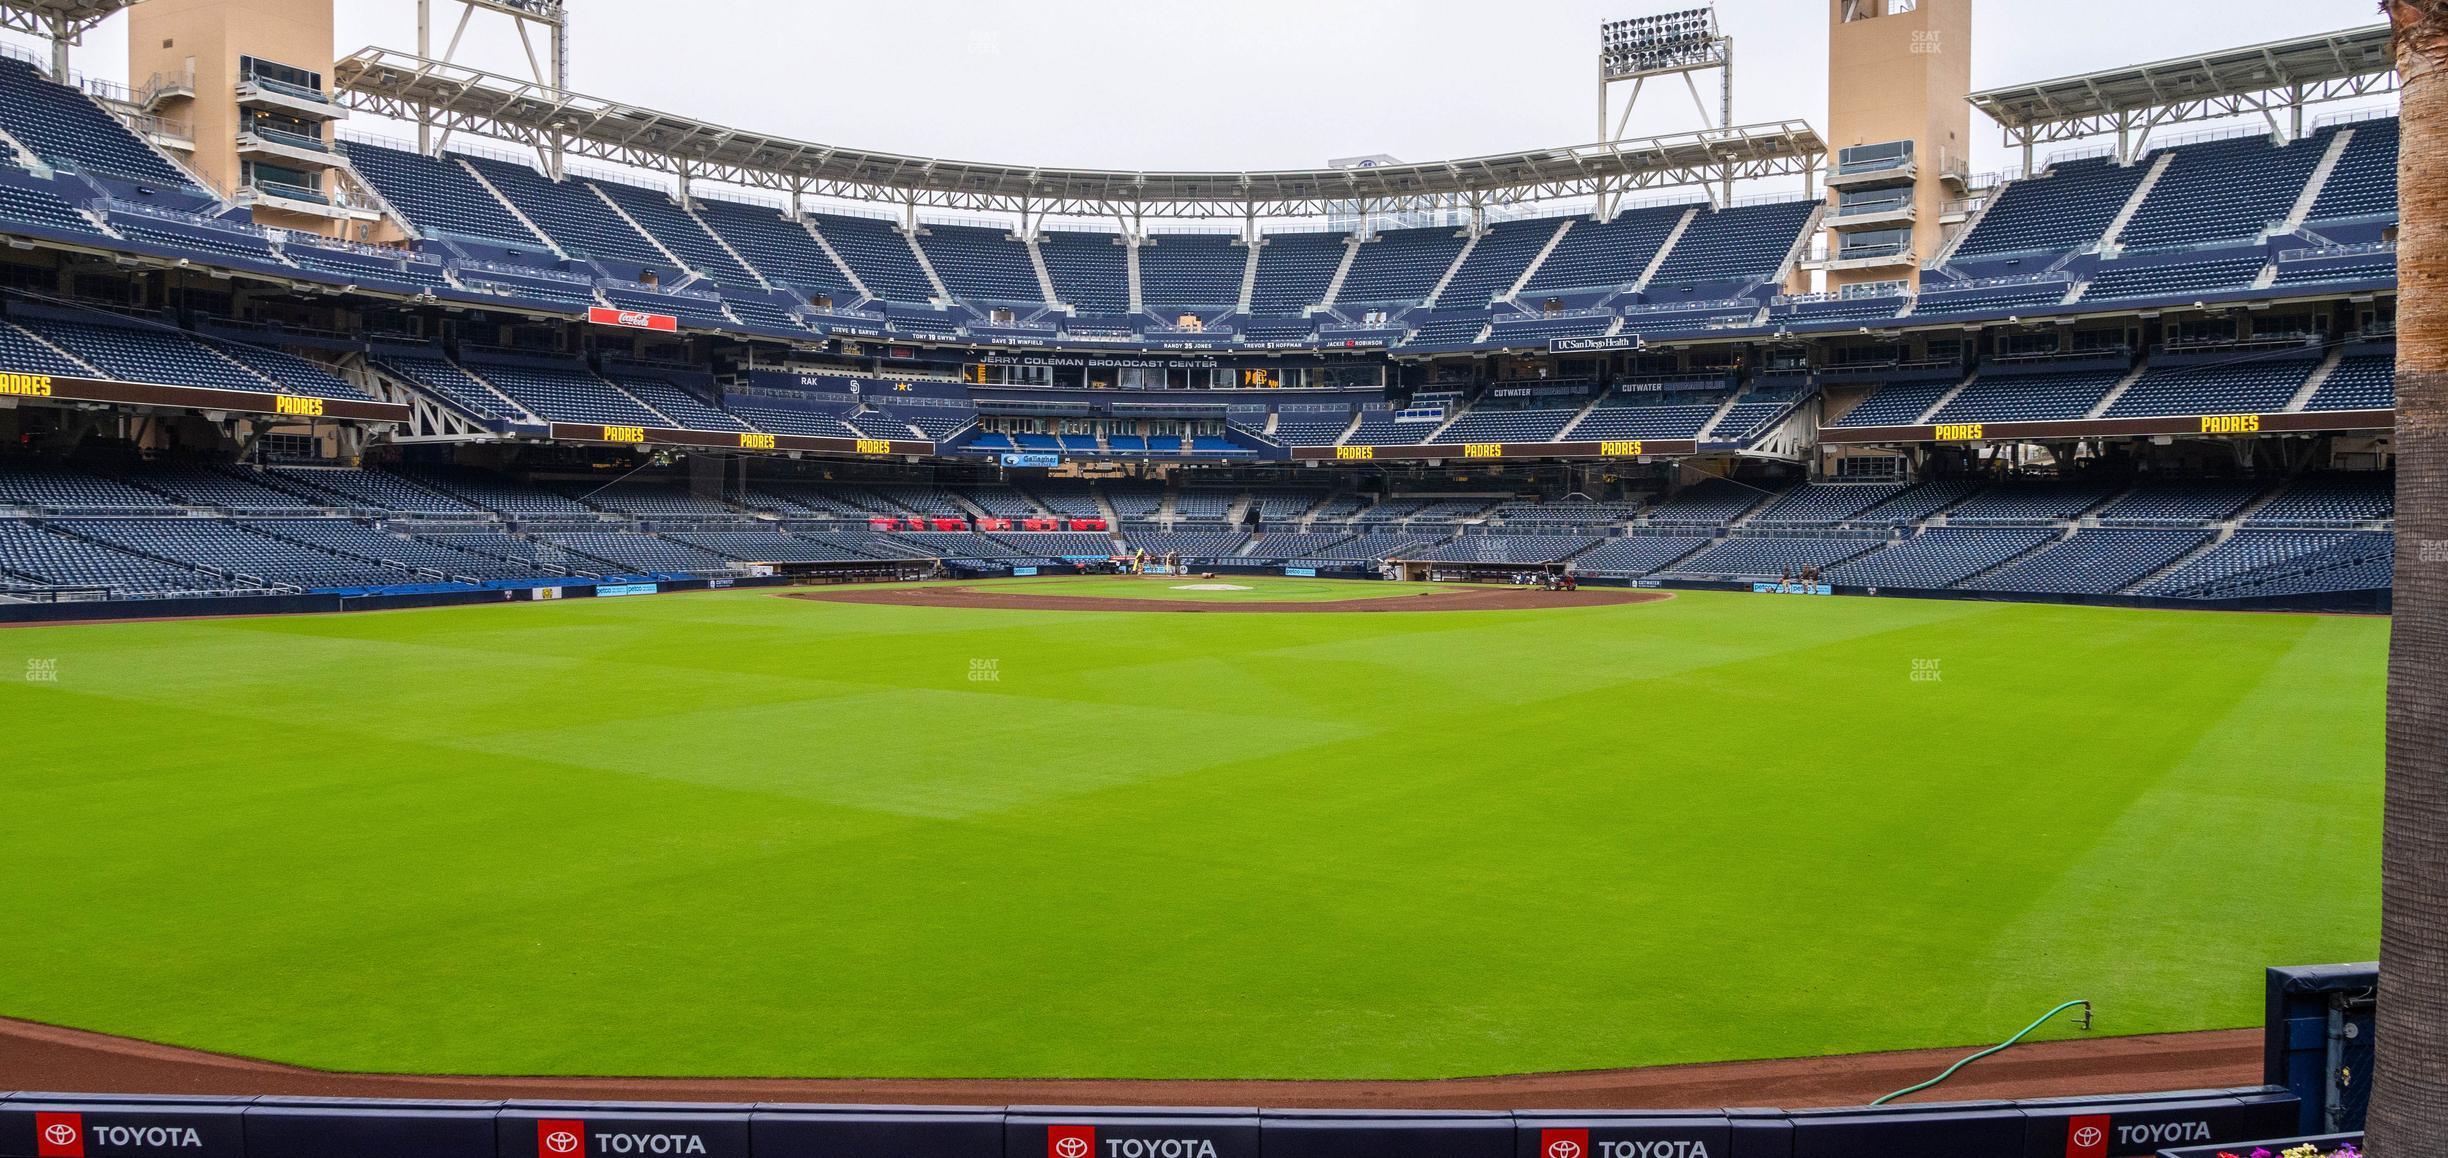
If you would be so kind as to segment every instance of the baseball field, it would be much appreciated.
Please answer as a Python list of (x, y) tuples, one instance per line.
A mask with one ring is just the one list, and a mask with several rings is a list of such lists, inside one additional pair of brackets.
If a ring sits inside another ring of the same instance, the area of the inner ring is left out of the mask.
[[(946, 606), (870, 605), (732, 591), (333, 616), (85, 625), (1, 630), (0, 1014), (324, 1068), (434, 1073), (924, 1077), (1436, 1077), (1808, 1055), (1993, 1041), (2062, 999), (2094, 999), (2104, 1035), (2258, 1024), (2261, 965), (2368, 959), (2375, 949), (2385, 619), (1692, 593), (1650, 603), (1324, 614), (1353, 600), (1424, 598), (1415, 587), (1237, 579), (1215, 592), (1161, 580), (1024, 580), (1081, 608), (993, 605), (994, 583)], [(1280, 614), (1153, 614), (1166, 603), (1267, 602)]]

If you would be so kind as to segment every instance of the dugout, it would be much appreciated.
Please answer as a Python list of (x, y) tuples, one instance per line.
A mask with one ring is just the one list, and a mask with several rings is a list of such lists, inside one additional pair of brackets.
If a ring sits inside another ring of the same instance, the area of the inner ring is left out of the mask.
[(1561, 581), (1570, 571), (1564, 563), (1537, 563), (1435, 560), (1390, 560), (1396, 576), (1407, 582), (1467, 583), (1539, 587), (1551, 580)]

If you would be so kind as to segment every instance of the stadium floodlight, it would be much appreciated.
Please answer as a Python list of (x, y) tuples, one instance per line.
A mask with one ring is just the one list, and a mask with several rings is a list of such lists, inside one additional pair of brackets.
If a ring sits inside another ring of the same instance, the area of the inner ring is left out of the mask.
[(1601, 25), (1601, 64), (1605, 75), (1614, 80), (1718, 67), (1724, 62), (1721, 48), (1724, 42), (1713, 7), (1699, 7), (1651, 16), (1611, 21)]
[[(1597, 140), (1605, 143), (1625, 140), (1634, 109), (1649, 78), (1681, 74), (1705, 125), (1716, 130), (1732, 126), (1733, 40), (1722, 31), (1713, 3), (1650, 15), (1604, 22), (1600, 25)], [(1703, 99), (1693, 73), (1713, 70), (1719, 72), (1719, 101), (1713, 111)], [(1629, 80), (1633, 89), (1619, 116), (1611, 117), (1612, 87)], [(1722, 196), (1729, 201), (1733, 195), (1731, 177), (1723, 182)]]

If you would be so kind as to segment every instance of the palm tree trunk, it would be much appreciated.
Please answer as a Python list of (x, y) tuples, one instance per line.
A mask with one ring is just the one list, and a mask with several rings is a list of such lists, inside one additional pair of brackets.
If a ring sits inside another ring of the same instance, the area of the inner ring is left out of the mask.
[(2367, 1123), (2374, 1158), (2422, 1158), (2448, 1154), (2448, 0), (2383, 0), (2396, 32), (2396, 59), (2403, 80), (2400, 212), (2396, 460), (2398, 493), (2395, 615), (2390, 665), (2384, 834), (2381, 969), (2373, 1092)]

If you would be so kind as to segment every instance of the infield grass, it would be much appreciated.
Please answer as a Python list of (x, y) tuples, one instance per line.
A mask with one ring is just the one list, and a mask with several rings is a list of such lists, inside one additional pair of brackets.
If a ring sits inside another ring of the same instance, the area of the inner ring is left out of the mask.
[(852, 605), (732, 592), (408, 612), (1, 630), (0, 1013), (319, 1067), (436, 1072), (856, 1076), (1429, 1077), (1993, 1042), (2061, 999), (2094, 998), (2103, 1034), (2257, 1025), (2263, 965), (2368, 959), (2375, 951), (2384, 620), (1696, 593), (1641, 606), (1404, 615), (1135, 615)]

